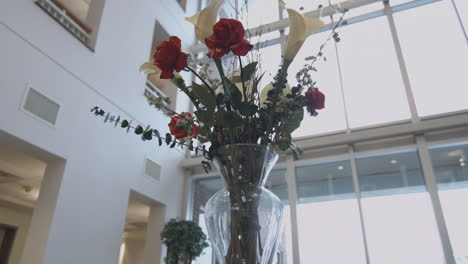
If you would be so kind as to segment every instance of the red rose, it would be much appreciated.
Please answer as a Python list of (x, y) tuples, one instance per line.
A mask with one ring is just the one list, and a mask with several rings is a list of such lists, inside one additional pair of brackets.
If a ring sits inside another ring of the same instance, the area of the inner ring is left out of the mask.
[(223, 18), (213, 26), (213, 33), (210, 37), (206, 38), (205, 42), (209, 49), (208, 57), (215, 59), (218, 59), (225, 55), (231, 51), (238, 56), (245, 56), (253, 47), (248, 40), (244, 39), (245, 33), (245, 29), (239, 21), (232, 19), (227, 19)]
[(163, 79), (167, 79), (172, 77), (174, 71), (180, 72), (182, 70), (187, 66), (187, 61), (188, 55), (181, 51), (181, 40), (175, 36), (171, 36), (169, 41), (165, 41), (155, 48), (156, 50), (153, 56), (155, 63), (162, 71), (160, 78)]
[(178, 139), (187, 138), (185, 137), (192, 136), (198, 134), (198, 127), (192, 123), (193, 119), (192, 120), (192, 115), (189, 113), (181, 113), (185, 117), (179, 116), (175, 116), (173, 117), (168, 125), (170, 129), (171, 134), (175, 136)]
[(316, 88), (314, 89), (310, 88), (306, 91), (305, 96), (307, 100), (307, 108), (311, 116), (312, 115), (317, 115), (316, 109), (317, 110), (326, 108), (325, 107), (325, 95)]

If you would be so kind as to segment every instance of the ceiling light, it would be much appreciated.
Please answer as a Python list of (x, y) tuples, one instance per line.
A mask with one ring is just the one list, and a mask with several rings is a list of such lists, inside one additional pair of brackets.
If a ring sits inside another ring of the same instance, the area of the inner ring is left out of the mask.
[(460, 166), (465, 167), (466, 165), (466, 163), (464, 162), (460, 162)]
[(463, 154), (463, 151), (459, 149), (458, 150), (454, 150), (447, 153), (449, 154), (446, 154), (450, 157), (462, 156), (461, 155)]
[(338, 170), (343, 170), (345, 168), (342, 166), (338, 166)]
[(390, 163), (392, 164), (396, 164), (397, 162), (397, 160), (391, 160)]

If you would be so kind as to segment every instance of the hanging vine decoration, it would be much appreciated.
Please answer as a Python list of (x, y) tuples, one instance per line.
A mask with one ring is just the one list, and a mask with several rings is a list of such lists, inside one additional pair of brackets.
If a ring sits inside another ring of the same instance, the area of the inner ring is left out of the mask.
[(150, 141), (156, 138), (158, 141), (158, 145), (162, 146), (164, 141), (168, 147), (173, 148), (179, 145), (183, 150), (185, 146), (187, 148), (191, 151), (194, 151), (196, 156), (200, 153), (202, 153), (204, 158), (207, 159), (201, 162), (203, 169), (208, 173), (212, 168), (211, 163), (212, 157), (208, 151), (205, 146), (199, 147), (193, 147), (193, 142), (191, 139), (188, 144), (184, 141), (179, 140), (174, 137), (169, 133), (166, 133), (164, 137), (160, 135), (162, 134), (156, 129), (152, 128), (148, 124), (144, 129), (142, 125), (132, 125), (132, 120), (121, 119), (120, 115), (116, 116), (108, 112), (97, 106), (96, 106), (91, 109), (91, 112), (97, 117), (104, 117), (104, 123), (108, 122), (114, 125), (114, 127), (120, 126), (121, 128), (126, 129), (127, 134), (128, 133), (132, 132), (137, 135), (140, 135), (143, 141)]

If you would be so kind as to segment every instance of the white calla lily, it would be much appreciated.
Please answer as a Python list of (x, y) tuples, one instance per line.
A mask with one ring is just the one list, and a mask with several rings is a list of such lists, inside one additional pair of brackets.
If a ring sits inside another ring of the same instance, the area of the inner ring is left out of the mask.
[(287, 45), (283, 55), (285, 60), (291, 62), (297, 54), (300, 49), (304, 43), (307, 37), (314, 33), (318, 31), (325, 25), (323, 21), (318, 18), (307, 18), (295, 10), (288, 8), (287, 10), (289, 18), (290, 24), (290, 28)]
[[(154, 84), (164, 86), (163, 82), (167, 81), (167, 79), (161, 79), (160, 76), (162, 72), (162, 71), (159, 67), (155, 65), (154, 60), (153, 60), (146, 62), (140, 66), (139, 71), (145, 74), (150, 81)], [(177, 85), (178, 79), (183, 79), (183, 78), (179, 73), (174, 71), (174, 77), (169, 79), (171, 82)]]
[(213, 27), (216, 23), (217, 18), (218, 14), (220, 8), (224, 2), (224, 0), (212, 0), (208, 6), (193, 16), (185, 19), (195, 25), (195, 33), (197, 38), (200, 42), (205, 43), (205, 39), (213, 34)]
[[(268, 97), (268, 92), (274, 89), (274, 87), (272, 83), (269, 83), (268, 85), (264, 87), (260, 93), (260, 98), (259, 96), (260, 104), (260, 105), (262, 108), (267, 107)], [(287, 83), (286, 86), (282, 91), (283, 91), (282, 95), (285, 96), (289, 94), (292, 94), (292, 91), (289, 85)]]
[(143, 74), (150, 75), (155, 74), (160, 75), (162, 71), (162, 70), (157, 67), (154, 63), (153, 61), (148, 61), (150, 62), (146, 62), (140, 66), (139, 71), (145, 73)]

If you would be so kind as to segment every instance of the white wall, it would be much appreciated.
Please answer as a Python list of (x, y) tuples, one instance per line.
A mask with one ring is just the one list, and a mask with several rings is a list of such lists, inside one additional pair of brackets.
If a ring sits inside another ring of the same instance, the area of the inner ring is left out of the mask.
[[(43, 263), (52, 264), (97, 263), (118, 263), (119, 251), (126, 213), (129, 190), (132, 189), (166, 205), (166, 220), (182, 214), (183, 175), (177, 164), (184, 153), (163, 147), (157, 147), (155, 142), (142, 142), (139, 137), (114, 128), (91, 115), (89, 111), (92, 106), (98, 105), (109, 111), (156, 127), (166, 132), (168, 119), (147, 105), (143, 96), (144, 78), (138, 71), (139, 65), (148, 59), (155, 19), (159, 20), (169, 33), (180, 36), (186, 48), (193, 41), (193, 27), (183, 20), (184, 13), (175, 0), (106, 0), (94, 54), (33, 3), (33, 0), (2, 0), (0, 6), (0, 129), (7, 132), (65, 159), (66, 165), (50, 229)], [(51, 128), (19, 110), (20, 105), (27, 83), (61, 104), (61, 111), (55, 128)], [(145, 156), (151, 158), (162, 166), (161, 182), (157, 182), (142, 175)], [(187, 15), (194, 13), (195, 1), (190, 1)]]
[[(3, 224), (15, 227), (17, 228), (14, 242), (12, 250), (10, 254), (9, 261), (12, 264), (19, 263), (22, 252), (26, 241), (27, 233), (29, 226), (32, 214), (32, 210), (30, 210), (19, 208), (13, 208), (0, 205), (0, 224)], [(0, 238), (0, 242), (2, 241)]]

